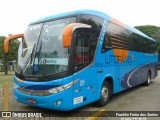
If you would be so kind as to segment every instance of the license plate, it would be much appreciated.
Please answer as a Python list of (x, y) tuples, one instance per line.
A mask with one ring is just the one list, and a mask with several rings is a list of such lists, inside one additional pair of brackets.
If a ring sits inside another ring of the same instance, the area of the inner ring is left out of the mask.
[(27, 102), (34, 104), (38, 103), (35, 101), (37, 100), (35, 100), (31, 98), (30, 98), (26, 100), (29, 101)]

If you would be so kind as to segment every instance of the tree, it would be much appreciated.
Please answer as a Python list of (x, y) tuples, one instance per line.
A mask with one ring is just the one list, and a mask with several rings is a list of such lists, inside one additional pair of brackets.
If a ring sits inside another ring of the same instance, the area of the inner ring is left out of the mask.
[[(6, 57), (5, 58), (4, 49), (4, 40), (7, 38), (4, 36), (0, 36), (0, 58), (3, 62), (4, 60), (4, 66), (5, 64), (7, 68), (7, 61), (11, 61), (16, 60), (17, 56), (17, 54), (19, 43), (17, 40), (11, 41), (9, 44), (9, 51)], [(7, 69), (5, 73), (7, 74)]]
[(17, 59), (18, 52), (19, 42), (18, 40), (12, 40), (9, 45), (9, 54), (8, 52), (7, 59), (8, 61), (12, 61)]
[(144, 25), (146, 26), (136, 26), (134, 27), (144, 33), (150, 37), (151, 37), (157, 41), (158, 43), (158, 51), (160, 54), (160, 27), (148, 25)]
[(156, 33), (159, 29), (160, 31), (160, 27), (148, 25), (144, 25), (146, 26), (136, 26), (134, 27), (144, 33), (150, 37), (152, 37), (152, 35)]
[(4, 36), (0, 36), (0, 58), (3, 62), (4, 58), (4, 48), (3, 50), (4, 47), (3, 46), (4, 40), (7, 38)]

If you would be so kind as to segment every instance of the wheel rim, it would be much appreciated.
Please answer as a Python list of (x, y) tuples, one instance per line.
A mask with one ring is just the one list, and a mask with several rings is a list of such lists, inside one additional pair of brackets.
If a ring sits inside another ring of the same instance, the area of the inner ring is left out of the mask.
[(103, 86), (102, 91), (101, 97), (103, 101), (107, 101), (108, 97), (108, 92), (109, 94), (108, 89), (106, 86)]

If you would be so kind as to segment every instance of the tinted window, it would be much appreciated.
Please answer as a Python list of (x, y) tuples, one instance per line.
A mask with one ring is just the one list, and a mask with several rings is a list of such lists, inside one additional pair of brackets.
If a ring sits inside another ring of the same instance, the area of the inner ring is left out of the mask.
[(74, 67), (75, 71), (79, 70), (92, 62), (94, 57), (97, 45), (97, 44), (101, 30), (102, 26), (104, 20), (102, 18), (90, 15), (81, 15), (81, 19), (80, 22), (86, 24), (93, 26), (89, 29), (88, 30), (84, 29), (79, 29), (76, 33), (76, 41), (75, 48), (74, 63)]
[(90, 53), (89, 48), (90, 44), (89, 46), (90, 43), (89, 34), (85, 34), (80, 32), (84, 30), (78, 30), (77, 32), (76, 41), (75, 48), (74, 63), (74, 69), (76, 72), (79, 68), (80, 69), (85, 66), (90, 62)]
[(91, 57), (91, 61), (93, 60), (95, 53), (95, 49), (96, 51), (97, 44), (101, 30), (103, 23), (104, 19), (102, 19), (102, 18), (90, 15), (82, 15), (81, 18), (82, 16), (81, 21), (81, 23), (87, 24), (92, 26), (92, 27), (89, 34), (91, 35), (89, 35), (90, 39), (90, 45)]
[(147, 53), (151, 53), (151, 54), (155, 53), (157, 49), (156, 44), (155, 42), (148, 40), (148, 39), (137, 34), (132, 32), (125, 28), (111, 22), (108, 22), (107, 28), (106, 31), (103, 45), (102, 52), (105, 52), (111, 49), (121, 49), (134, 51)]

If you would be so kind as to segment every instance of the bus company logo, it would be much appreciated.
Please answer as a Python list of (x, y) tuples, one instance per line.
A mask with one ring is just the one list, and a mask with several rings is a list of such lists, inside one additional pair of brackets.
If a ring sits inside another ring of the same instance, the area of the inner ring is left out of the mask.
[(121, 63), (125, 62), (128, 58), (128, 50), (118, 49), (113, 49), (114, 55), (116, 59), (119, 63)]
[(105, 56), (105, 62), (106, 64), (113, 63), (133, 63), (134, 61), (134, 56), (132, 55), (133, 56), (129, 56), (127, 57), (123, 55), (121, 56), (108, 55), (110, 56)]
[(133, 63), (134, 61), (134, 55), (128, 55), (128, 52), (125, 53), (124, 51), (120, 53), (117, 52), (116, 54), (107, 56), (106, 54), (105, 58), (105, 62), (106, 64), (113, 63)]
[(47, 62), (47, 60), (45, 58), (43, 61), (43, 64), (46, 64)]
[(55, 64), (57, 61), (53, 59), (45, 59), (41, 61), (43, 62), (41, 63), (46, 64)]

